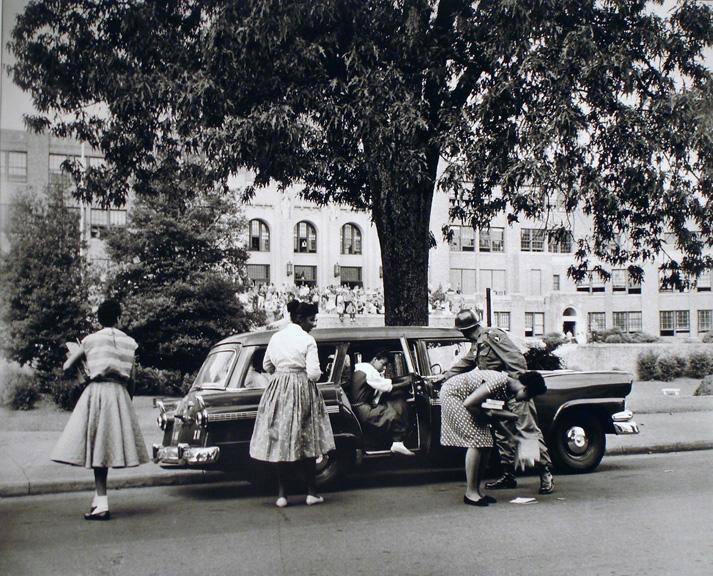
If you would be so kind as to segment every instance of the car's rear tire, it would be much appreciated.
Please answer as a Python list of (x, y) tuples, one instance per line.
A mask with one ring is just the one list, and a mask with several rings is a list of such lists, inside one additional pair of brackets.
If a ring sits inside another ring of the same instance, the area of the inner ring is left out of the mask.
[(551, 434), (549, 444), (553, 461), (558, 471), (566, 473), (583, 473), (592, 471), (598, 466), (604, 455), (606, 447), (606, 439), (601, 423), (597, 417), (581, 411), (576, 411), (562, 416), (557, 422)]

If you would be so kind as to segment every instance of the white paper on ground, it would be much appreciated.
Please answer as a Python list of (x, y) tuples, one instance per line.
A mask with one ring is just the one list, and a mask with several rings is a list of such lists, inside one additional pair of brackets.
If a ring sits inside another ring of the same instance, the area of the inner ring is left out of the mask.
[(518, 497), (510, 501), (511, 503), (518, 504), (524, 504), (533, 503), (537, 502), (536, 498), (528, 497)]

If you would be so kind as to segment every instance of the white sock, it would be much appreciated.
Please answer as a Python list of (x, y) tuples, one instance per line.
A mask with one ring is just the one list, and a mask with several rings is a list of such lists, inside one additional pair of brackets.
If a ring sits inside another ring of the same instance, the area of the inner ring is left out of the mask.
[(93, 513), (96, 513), (108, 510), (108, 498), (105, 494), (105, 496), (96, 496), (96, 507)]
[(93, 496), (91, 507), (94, 508), (96, 508), (98, 499), (99, 497), (95, 490), (95, 492)]

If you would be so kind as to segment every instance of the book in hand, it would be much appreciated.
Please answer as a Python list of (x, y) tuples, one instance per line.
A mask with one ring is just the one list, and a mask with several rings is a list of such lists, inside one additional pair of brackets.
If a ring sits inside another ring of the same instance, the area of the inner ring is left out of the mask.
[(482, 409), (497, 410), (501, 410), (505, 407), (505, 402), (501, 400), (497, 400), (488, 398), (481, 405)]

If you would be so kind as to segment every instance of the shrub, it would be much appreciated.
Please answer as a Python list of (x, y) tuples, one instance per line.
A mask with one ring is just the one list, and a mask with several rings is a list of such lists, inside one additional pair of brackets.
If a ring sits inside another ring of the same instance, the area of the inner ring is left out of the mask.
[(533, 347), (528, 349), (524, 355), (529, 370), (557, 370), (562, 368), (562, 359), (545, 348)]
[(702, 342), (707, 343), (713, 343), (713, 332), (708, 332), (704, 334), (702, 338)]
[(546, 351), (551, 352), (553, 351), (561, 345), (568, 342), (568, 339), (561, 334), (556, 332), (545, 335), (542, 339)]
[(666, 381), (670, 381), (676, 378), (684, 375), (685, 367), (685, 359), (683, 359), (679, 356), (671, 354), (673, 355), (665, 355), (658, 358), (656, 366), (656, 376), (658, 380)]
[(162, 370), (151, 367), (142, 367), (137, 365), (135, 372), (135, 395), (155, 395), (182, 396), (190, 387), (193, 380), (193, 376), (189, 374), (184, 374), (180, 371)]
[(713, 395), (713, 375), (707, 375), (702, 381), (694, 393), (694, 396), (708, 396)]
[(76, 378), (65, 375), (61, 369), (57, 369), (43, 376), (47, 383), (47, 387), (55, 403), (59, 408), (69, 411), (73, 410), (82, 393), (86, 387), (87, 383)]
[(657, 366), (658, 354), (652, 351), (647, 351), (639, 354), (637, 360), (637, 371), (639, 380), (648, 381), (657, 379)]
[(625, 342), (632, 343), (648, 343), (657, 342), (660, 340), (658, 336), (651, 335), (643, 332), (636, 332), (625, 334)]
[(686, 375), (695, 378), (702, 378), (709, 374), (713, 374), (713, 357), (703, 352), (694, 352), (689, 355), (686, 371)]
[(0, 401), (4, 404), (8, 405), (14, 410), (29, 410), (33, 409), (35, 404), (41, 397), (38, 385), (32, 369), (26, 366), (21, 366), (15, 362), (6, 362), (2, 361), (0, 364)]
[(604, 338), (604, 342), (607, 343), (623, 343), (624, 339), (622, 335), (613, 333), (608, 335)]

